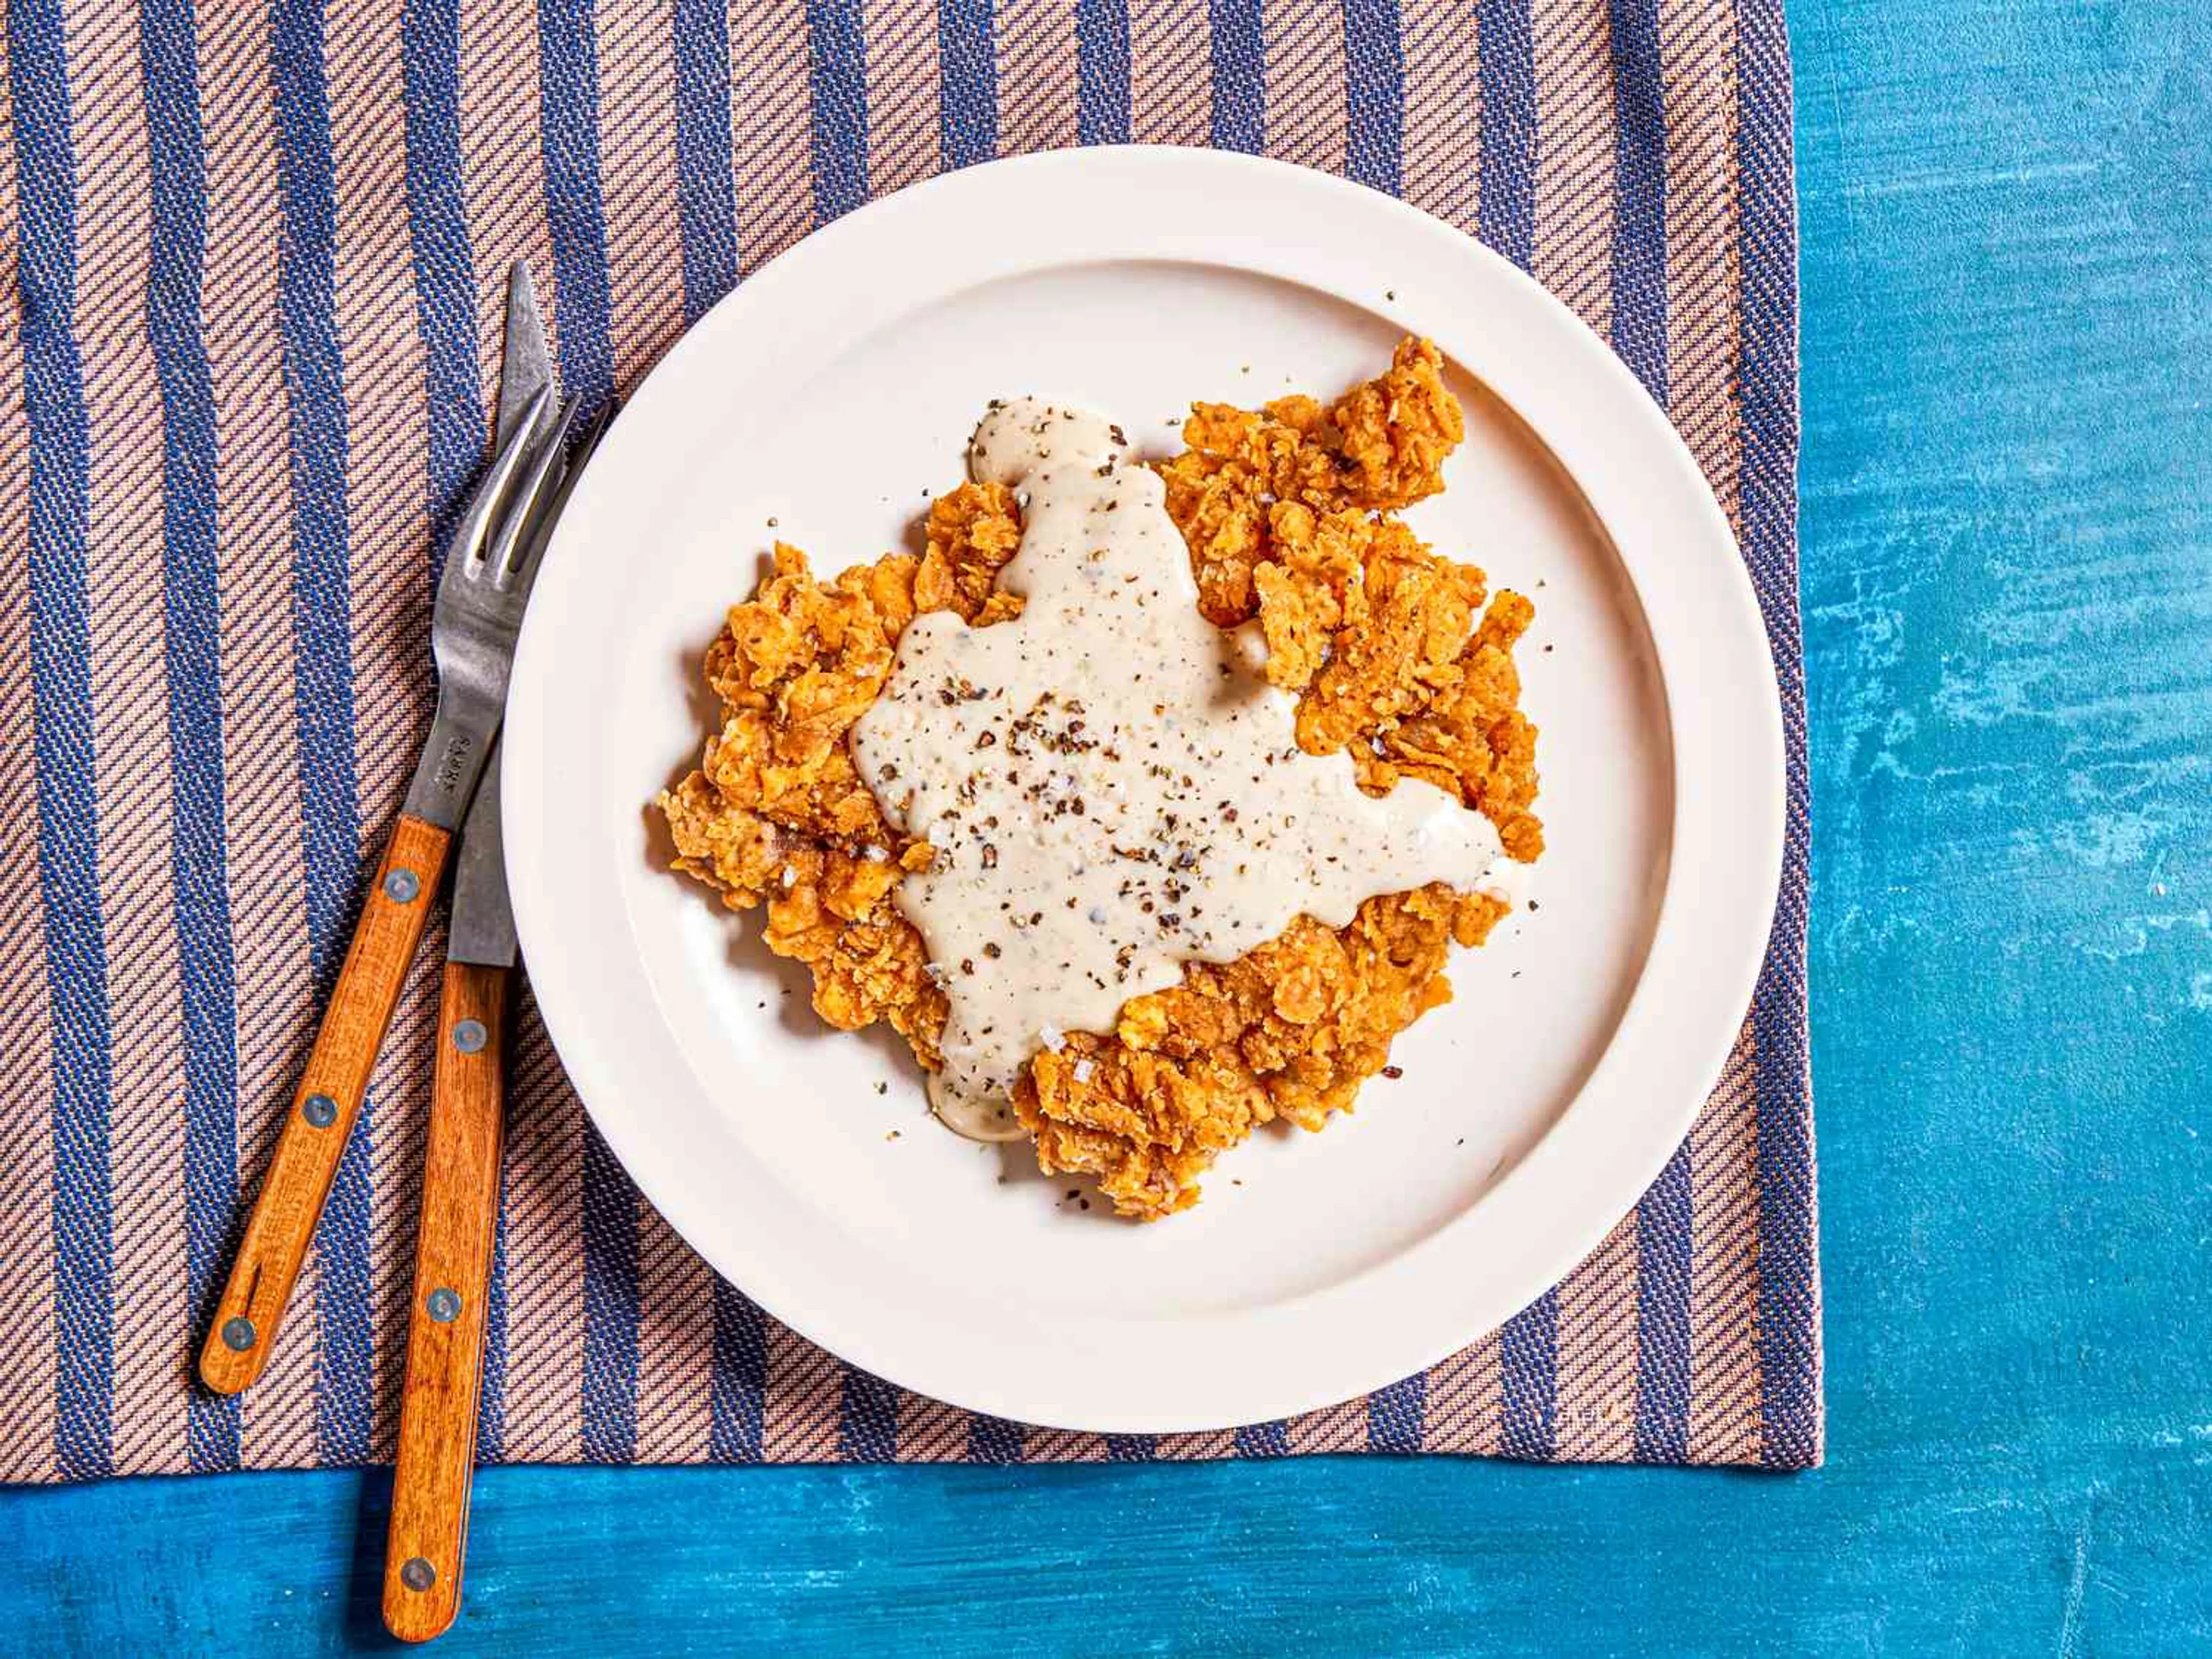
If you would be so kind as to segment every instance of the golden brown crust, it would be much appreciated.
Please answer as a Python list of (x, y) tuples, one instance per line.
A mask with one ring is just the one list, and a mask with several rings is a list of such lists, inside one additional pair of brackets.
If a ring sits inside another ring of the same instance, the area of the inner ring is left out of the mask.
[(1442, 490), (1441, 464), (1464, 434), (1462, 410), (1441, 380), (1441, 356), (1429, 341), (1408, 339), (1397, 347), (1390, 370), (1325, 407), (1306, 396), (1285, 398), (1252, 412), (1222, 404), (1196, 404), (1182, 430), (1187, 450), (1159, 469), (1168, 485), (1168, 505), (1190, 546), (1203, 613), (1218, 626), (1233, 626), (1256, 613), (1254, 571), (1275, 558), (1270, 508), (1273, 503), (1297, 503), (1319, 514), (1393, 512)]
[[(1388, 373), (1328, 405), (1291, 397), (1255, 411), (1196, 404), (1184, 428), (1186, 451), (1162, 466), (1170, 510), (1189, 544), (1204, 613), (1219, 626), (1257, 619), (1269, 645), (1268, 678), (1297, 696), (1297, 740), (1310, 752), (1351, 751), (1362, 787), (1380, 794), (1409, 774), (1449, 790), (1497, 823), (1508, 851), (1526, 861), (1541, 851), (1533, 727), (1520, 713), (1512, 647), (1534, 613), (1519, 594), (1486, 595), (1483, 573), (1435, 555), (1389, 514), (1443, 488), (1440, 466), (1463, 430), (1433, 345), (1405, 341)], [(725, 714), (696, 770), (659, 799), (684, 869), (742, 910), (765, 904), (769, 948), (809, 964), (821, 1017), (847, 1030), (888, 1018), (932, 1069), (946, 1011), (920, 938), (890, 900), (902, 873), (927, 866), (931, 850), (890, 830), (842, 739), (890, 673), (897, 635), (916, 613), (948, 609), (981, 626), (1018, 614), (1021, 602), (994, 584), (1019, 542), (1019, 515), (1006, 489), (965, 484), (932, 507), (923, 557), (896, 554), (820, 583), (795, 550), (778, 545), (775, 572), (730, 617), (705, 665)], [(1450, 944), (1479, 945), (1507, 908), (1500, 900), (1434, 887), (1370, 900), (1343, 930), (1301, 918), (1279, 939), (1224, 967), (1193, 963), (1181, 986), (1126, 1003), (1112, 1034), (1071, 1033), (1064, 1050), (1036, 1055), (1014, 1103), (1047, 1172), (1091, 1175), (1122, 1214), (1153, 1219), (1196, 1201), (1199, 1178), (1224, 1150), (1278, 1116), (1316, 1130), (1384, 1065), (1393, 1037), (1451, 994), (1443, 970)]]
[(1011, 494), (1000, 486), (964, 484), (932, 507), (922, 557), (896, 554), (821, 583), (810, 575), (803, 553), (779, 543), (774, 569), (750, 601), (733, 607), (705, 659), (706, 680), (723, 702), (723, 728), (706, 744), (701, 766), (658, 800), (678, 853), (673, 866), (717, 889), (730, 908), (767, 907), (762, 937), (773, 952), (805, 963), (814, 975), (814, 1007), (827, 1023), (849, 1030), (886, 1018), (933, 1067), (946, 1004), (926, 973), (922, 940), (890, 900), (901, 874), (929, 863), (930, 848), (893, 832), (854, 767), (844, 734), (878, 694), (894, 664), (896, 639), (916, 613), (949, 609), (979, 624), (1019, 614), (1019, 598), (994, 589), (995, 574), (1018, 547), (1019, 522)]
[(1359, 1085), (1386, 1065), (1391, 1041), (1423, 1012), (1451, 998), (1443, 970), (1449, 944), (1479, 945), (1507, 908), (1502, 900), (1437, 886), (1368, 901), (1348, 927), (1336, 931), (1302, 916), (1279, 939), (1223, 967), (1191, 963), (1182, 985), (1125, 1003), (1113, 1035), (1071, 1034), (1062, 1051), (1038, 1053), (1015, 1093), (1017, 1114), (1036, 1138), (1040, 1164), (1047, 1172), (1091, 1175), (1121, 1213), (1151, 1219), (1188, 1206), (1199, 1198), (1198, 1179), (1223, 1152), (1277, 1116), (1317, 1131), (1334, 1110), (1349, 1110)]

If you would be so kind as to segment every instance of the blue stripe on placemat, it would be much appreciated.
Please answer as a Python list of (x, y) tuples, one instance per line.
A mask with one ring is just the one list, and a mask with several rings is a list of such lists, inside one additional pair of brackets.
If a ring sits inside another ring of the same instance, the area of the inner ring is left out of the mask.
[(1533, 259), (1534, 162), (1538, 112), (1529, 0), (1477, 0), (1478, 79), (1480, 95), (1478, 234), (1486, 244), (1526, 270)]
[(28, 549), (40, 884), (52, 1029), (52, 1103), (57, 1409), (54, 1456), (64, 1478), (94, 1478), (112, 1470), (112, 1353), (110, 1108), (111, 1056), (99, 874), (87, 557), (89, 434), (82, 368), (75, 341), (76, 194), (64, 26), (54, 0), (14, 0), (7, 13), (18, 174), (23, 380), (29, 442)]
[(938, 9), (940, 76), (940, 155), (943, 167), (949, 171), (993, 159), (997, 143), (997, 94), (991, 0), (940, 0)]
[[(678, 80), (678, 201), (687, 324), (696, 322), (739, 280), (730, 116), (731, 73), (726, 10), (705, 0), (678, 0), (673, 20)], [(712, 1280), (708, 1455), (716, 1462), (758, 1462), (762, 1458), (768, 1363), (766, 1316), (748, 1297), (716, 1274)]]
[(1215, 148), (1255, 153), (1261, 151), (1265, 137), (1265, 59), (1261, 0), (1208, 0), (1211, 37), (1212, 106), (1210, 141)]
[[(355, 762), (347, 498), (348, 428), (336, 309), (334, 167), (325, 62), (322, 9), (317, 0), (275, 0), (271, 14), (283, 240), (278, 277), (279, 319), (289, 406), (290, 480), (293, 507), (295, 700), (307, 907), (316, 1003), (325, 1001), (342, 963), (362, 864)], [(315, 1243), (320, 1265), (316, 1383), (318, 1430), (323, 1462), (349, 1464), (368, 1461), (370, 1443), (369, 1150), (375, 1103), (367, 1098), (337, 1170)]]
[(686, 324), (693, 324), (737, 283), (738, 261), (731, 108), (732, 84), (727, 9), (720, 0), (676, 0), (671, 22), (676, 76), (675, 140)]
[(1664, 120), (1657, 0), (1610, 0), (1617, 120), (1616, 161), (1617, 201), (1611, 256), (1612, 344), (1662, 410), (1668, 402), (1667, 265)]
[(1557, 1334), (1557, 1288), (1550, 1289), (1500, 1328), (1502, 1410), (1500, 1450), (1504, 1456), (1528, 1460), (1549, 1460), (1556, 1452)]
[[(201, 297), (206, 233), (206, 173), (199, 105), (195, 21), (191, 0), (147, 0), (142, 10), (141, 49), (151, 185), (148, 324), (161, 393), (164, 449), (164, 631), (173, 812), (172, 848), (180, 1014), (183, 1034), (187, 1305), (195, 1327), (209, 1315), (237, 1228), (235, 982), (228, 906), (218, 547), (217, 440), (211, 368), (202, 331)], [(240, 1400), (193, 1389), (188, 1414), (188, 1459), (193, 1470), (234, 1469), (240, 1461)]]
[[(406, 109), (406, 173), (419, 329), (424, 346), (428, 399), (432, 588), (434, 592), (452, 536), (487, 445), (475, 331), (476, 276), (462, 182), (465, 177), (459, 128), (459, 23), (457, 0), (408, 0), (402, 23)], [(494, 1216), (495, 1237), (486, 1295), (484, 1346), (478, 1397), (477, 1456), (495, 1461), (503, 1450), (507, 1302), (502, 1164)]]
[(582, 1224), (584, 1328), (581, 1393), (583, 1456), (592, 1462), (623, 1462), (635, 1458), (639, 1349), (640, 1261), (636, 1190), (587, 1116), (582, 1127)]
[(1348, 125), (1345, 169), (1349, 179), (1394, 195), (1400, 193), (1404, 115), (1404, 64), (1398, 0), (1344, 0), (1344, 36)]
[(1368, 1434), (1370, 1449), (1376, 1452), (1409, 1454), (1420, 1451), (1426, 1399), (1426, 1373), (1419, 1373), (1373, 1392), (1368, 1398), (1369, 1418)]
[(444, 554), (483, 459), (487, 443), (477, 337), (477, 284), (465, 202), (459, 117), (459, 0), (406, 0), (401, 33), (405, 109), (405, 174), (418, 327), (424, 349), (428, 428), (428, 471), (432, 590), (442, 568)]
[(1104, 1436), (1108, 1460), (1115, 1462), (1145, 1462), (1153, 1461), (1157, 1455), (1157, 1439), (1154, 1436), (1141, 1434), (1121, 1434)]
[(817, 222), (826, 222), (863, 204), (868, 198), (867, 139), (865, 38), (860, 0), (806, 0), (812, 104), (811, 161)]
[(887, 1462), (896, 1458), (899, 1392), (894, 1385), (849, 1364), (844, 1367), (840, 1414), (839, 1457), (852, 1461)]
[[(1615, 151), (1617, 198), (1611, 261), (1612, 346), (1662, 410), (1668, 399), (1665, 120), (1657, 0), (1610, 0), (1617, 131)], [(1640, 1461), (1679, 1462), (1686, 1450), (1691, 1236), (1687, 1146), (1680, 1148), (1636, 1208), (1638, 1341), (1634, 1443)]]
[(565, 395), (578, 401), (586, 417), (605, 405), (613, 397), (614, 378), (605, 225), (599, 171), (597, 39), (591, 9), (581, 0), (540, 0), (538, 9), (542, 142), (545, 207), (551, 239), (557, 290), (560, 380)]
[(1636, 1460), (1649, 1462), (1681, 1462), (1687, 1457), (1691, 1358), (1691, 1288), (1692, 1250), (1690, 1146), (1683, 1143), (1638, 1206), (1638, 1352), (1634, 1441)]
[(1076, 27), (1078, 46), (1079, 140), (1083, 144), (1126, 143), (1131, 137), (1130, 52), (1129, 22), (1126, 0), (1077, 0)]
[[(541, 0), (538, 10), (544, 189), (556, 278), (560, 376), (564, 392), (589, 411), (602, 407), (614, 395), (606, 236), (599, 171), (597, 44), (592, 13), (576, 0)], [(583, 1273), (582, 1451), (587, 1461), (617, 1463), (635, 1457), (640, 1291), (637, 1194), (594, 1127), (586, 1119), (582, 1129), (581, 1219)]]
[(1753, 1006), (1757, 1063), (1760, 1269), (1759, 1334), (1762, 1376), (1762, 1460), (1773, 1467), (1804, 1467), (1820, 1455), (1816, 1346), (1817, 1270), (1812, 1237), (1814, 1202), (1810, 1112), (1806, 1093), (1804, 881), (1809, 838), (1803, 671), (1796, 601), (1796, 511), (1797, 313), (1787, 43), (1779, 0), (1756, 0), (1739, 9), (1738, 147), (1741, 300), (1739, 380), (1742, 442), (1740, 533), (1770, 634), (1782, 695), (1786, 751), (1787, 845), (1782, 898)]
[(979, 1412), (971, 1416), (965, 1455), (969, 1461), (994, 1464), (1008, 1464), (1020, 1462), (1026, 1440), (1026, 1429), (1022, 1424)]
[(1278, 1420), (1241, 1427), (1235, 1431), (1234, 1443), (1237, 1455), (1249, 1458), (1278, 1457), (1286, 1455), (1288, 1450), (1287, 1428), (1284, 1422)]
[(757, 1304), (718, 1275), (713, 1280), (714, 1327), (710, 1407), (710, 1454), (716, 1462), (757, 1462), (762, 1461), (764, 1404), (768, 1370), (766, 1317)]
[[(1525, 270), (1533, 261), (1537, 114), (1530, 0), (1477, 0), (1478, 75), (1480, 94), (1478, 228), (1481, 240)], [(1501, 1380), (1501, 1452), (1507, 1456), (1533, 1460), (1549, 1459), (1555, 1450), (1557, 1293), (1553, 1288), (1508, 1321), (1499, 1332)]]
[[(487, 447), (476, 332), (477, 282), (465, 201), (459, 120), (459, 22), (457, 0), (407, 0), (403, 17), (402, 52), (405, 105), (405, 168), (418, 329), (424, 347), (429, 432), (430, 584), (434, 592), (447, 550)], [(496, 1461), (503, 1448), (507, 1320), (504, 1171), (501, 1168), (486, 1303), (484, 1346), (477, 1405), (477, 1457)]]
[(500, 1461), (504, 1450), (504, 1395), (507, 1370), (508, 1304), (506, 1199), (507, 1194), (507, 1163), (503, 1155), (495, 1188), (492, 1258), (486, 1294), (484, 1341), (477, 1407), (477, 1457), (481, 1463)]

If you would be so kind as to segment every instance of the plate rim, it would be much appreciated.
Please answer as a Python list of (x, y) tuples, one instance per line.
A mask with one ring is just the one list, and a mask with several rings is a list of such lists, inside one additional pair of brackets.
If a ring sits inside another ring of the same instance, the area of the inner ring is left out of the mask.
[[(899, 1385), (952, 1404), (1043, 1426), (1111, 1434), (1224, 1430), (1339, 1402), (1425, 1370), (1497, 1325), (1570, 1271), (1626, 1214), (1674, 1154), (1723, 1069), (1753, 997), (1779, 895), (1786, 807), (1782, 713), (1770, 641), (1747, 567), (1698, 465), (1661, 408), (1604, 342), (1524, 272), (1462, 233), (1394, 198), (1292, 164), (1229, 152), (1131, 145), (1036, 153), (940, 175), (883, 197), (804, 238), (720, 301), (654, 365), (609, 434), (549, 548), (516, 655), (504, 745), (509, 874), (525, 961), (565, 964), (532, 981), (548, 1034), (592, 1121), (647, 1198), (687, 1241), (769, 1314), (812, 1342)], [(1635, 592), (1652, 646), (1669, 743), (1668, 866), (1641, 970), (1600, 1057), (1558, 1118), (1482, 1197), (1419, 1241), (1344, 1280), (1277, 1304), (1207, 1317), (1242, 1334), (1231, 1353), (1301, 1354), (1303, 1367), (1249, 1362), (1243, 1382), (1180, 1370), (1172, 1389), (1121, 1389), (1114, 1401), (1066, 1404), (1003, 1341), (989, 1345), (1002, 1370), (944, 1361), (891, 1333), (909, 1322), (878, 1305), (874, 1328), (816, 1294), (769, 1250), (738, 1249), (699, 1214), (654, 1133), (617, 1104), (623, 1094), (562, 952), (551, 840), (543, 817), (528, 810), (555, 767), (542, 688), (552, 684), (552, 635), (586, 533), (656, 411), (714, 342), (777, 306), (836, 289), (817, 275), (865, 254), (870, 241), (909, 235), (1054, 172), (1050, 191), (1187, 192), (1209, 202), (1208, 222), (1139, 246), (1069, 252), (1085, 234), (1032, 221), (1030, 239), (1002, 252), (969, 255), (994, 267), (910, 295), (913, 307), (984, 282), (1087, 259), (1180, 260), (1224, 264), (1297, 283), (1426, 333), (1510, 407), (1590, 505)], [(1409, 257), (1461, 270), (1474, 293), (1504, 297), (1542, 339), (1563, 380), (1595, 388), (1605, 440), (1565, 419), (1541, 384), (1518, 384), (1525, 340), (1472, 354), (1341, 282), (1343, 258), (1316, 245), (1277, 246), (1236, 216), (1286, 193), (1350, 223), (1364, 216)], [(1526, 1293), (1425, 1298), (1418, 1320), (1401, 1291), (1450, 1284), (1440, 1268), (1522, 1217), (1553, 1222), (1510, 1276)], [(1664, 1071), (1701, 1077), (1623, 1120), (1588, 1105), (1618, 1094), (1623, 1034), (1680, 1018), (1686, 1002), (1696, 1016)], [(1668, 514), (1675, 538), (1726, 551), (1687, 571), (1717, 609), (1694, 627), (1657, 574), (1654, 548), (1620, 531), (1624, 473), (1657, 491), (1636, 501), (1653, 522)], [(1735, 931), (1676, 962), (1700, 909), (1722, 899)], [(1687, 786), (1699, 765), (1735, 783), (1732, 822)], [(1588, 1190), (1573, 1225), (1547, 1216), (1546, 1188)], [(1318, 1345), (1300, 1324), (1326, 1316), (1341, 1334)], [(1346, 1298), (1371, 1293), (1393, 1304), (1378, 1317)], [(1695, 983), (1666, 982), (1657, 971), (1695, 964)], [(1696, 833), (1721, 831), (1719, 855)]]

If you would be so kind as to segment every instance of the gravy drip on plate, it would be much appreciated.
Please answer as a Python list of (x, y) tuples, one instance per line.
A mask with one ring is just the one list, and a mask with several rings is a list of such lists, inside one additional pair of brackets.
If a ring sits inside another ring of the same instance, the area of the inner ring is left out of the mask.
[(919, 616), (904, 631), (886, 688), (851, 732), (854, 758), (891, 822), (938, 849), (934, 867), (902, 881), (896, 901), (923, 937), (950, 1006), (932, 1102), (948, 1126), (979, 1139), (1020, 1136), (1006, 1097), (1028, 1057), (1074, 1030), (1109, 1033), (1123, 1001), (1179, 983), (1187, 961), (1228, 962), (1280, 935), (1300, 912), (1338, 928), (1369, 898), (1441, 881), (1463, 891), (1486, 885), (1507, 860), (1492, 823), (1429, 782), (1406, 778), (1381, 799), (1360, 793), (1348, 755), (1310, 756), (1295, 744), (1293, 700), (1262, 678), (1265, 649), (1255, 626), (1222, 631), (1200, 616), (1187, 551), (1153, 472), (1131, 464), (1120, 429), (1097, 416), (1024, 398), (994, 404), (969, 446), (971, 475), (1013, 488), (1024, 511), (1023, 541), (1000, 581), (1026, 599), (1019, 618), (978, 629), (949, 611)]

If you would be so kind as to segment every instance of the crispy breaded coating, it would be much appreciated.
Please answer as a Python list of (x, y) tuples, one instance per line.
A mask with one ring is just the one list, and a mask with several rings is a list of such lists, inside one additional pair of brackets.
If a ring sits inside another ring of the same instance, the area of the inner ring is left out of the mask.
[(1276, 560), (1270, 507), (1278, 502), (1299, 504), (1321, 514), (1397, 510), (1442, 490), (1441, 464), (1463, 436), (1463, 414), (1441, 379), (1441, 357), (1432, 343), (1410, 338), (1397, 347), (1389, 372), (1325, 407), (1306, 396), (1286, 397), (1253, 412), (1220, 404), (1196, 404), (1182, 431), (1187, 450), (1159, 469), (1168, 486), (1168, 507), (1189, 544), (1204, 615), (1220, 627), (1249, 620), (1258, 606), (1252, 580), (1255, 567)]
[(1483, 572), (1437, 556), (1396, 520), (1346, 511), (1319, 514), (1301, 503), (1279, 501), (1269, 506), (1268, 559), (1251, 568), (1259, 620), (1268, 646), (1267, 678), (1298, 696), (1297, 730), (1300, 747), (1311, 753), (1352, 752), (1363, 789), (1384, 794), (1401, 775), (1420, 776), (1492, 818), (1510, 854), (1529, 862), (1542, 850), (1540, 825), (1528, 809), (1535, 796), (1534, 729), (1518, 711), (1519, 681), (1510, 649), (1533, 617), (1533, 606), (1519, 594), (1501, 592), (1486, 610)]
[(1019, 546), (1019, 520), (1010, 491), (969, 483), (939, 499), (930, 510), (922, 557), (895, 554), (823, 583), (811, 576), (803, 553), (779, 543), (773, 571), (750, 601), (733, 607), (704, 660), (707, 683), (722, 700), (723, 727), (706, 743), (701, 767), (658, 800), (678, 853), (672, 866), (715, 887), (732, 909), (767, 907), (762, 936), (773, 952), (805, 963), (814, 975), (813, 1006), (827, 1023), (850, 1030), (887, 1018), (927, 1066), (936, 1066), (946, 1002), (926, 974), (923, 941), (890, 899), (902, 873), (928, 866), (933, 849), (892, 831), (856, 769), (844, 737), (891, 672), (897, 636), (917, 613), (948, 609), (980, 625), (1018, 615), (1020, 599), (994, 587), (996, 574)]
[(1458, 896), (1441, 884), (1370, 900), (1340, 931), (1302, 916), (1279, 939), (1224, 966), (1191, 963), (1182, 985), (1125, 1003), (1113, 1034), (1071, 1033), (1060, 1052), (1040, 1051), (1015, 1091), (1017, 1114), (1036, 1138), (1040, 1164), (1048, 1172), (1091, 1175), (1122, 1214), (1155, 1219), (1197, 1202), (1200, 1177), (1223, 1152), (1278, 1116), (1317, 1131), (1333, 1111), (1349, 1110), (1360, 1084), (1385, 1066), (1392, 1040), (1422, 1013), (1451, 999), (1443, 969), (1449, 944), (1480, 945), (1508, 906), (1488, 895)]
[[(1512, 648), (1534, 612), (1519, 594), (1487, 595), (1483, 573), (1436, 555), (1389, 514), (1443, 488), (1440, 466), (1464, 430), (1432, 344), (1405, 341), (1388, 373), (1328, 405), (1291, 397), (1255, 411), (1196, 404), (1184, 428), (1185, 452), (1162, 465), (1170, 510), (1189, 545), (1204, 614), (1222, 627), (1257, 618), (1268, 646), (1268, 679), (1297, 696), (1297, 740), (1309, 752), (1350, 751), (1362, 787), (1380, 795), (1408, 774), (1446, 789), (1493, 820), (1510, 854), (1528, 861), (1541, 852), (1533, 727), (1520, 713)], [(809, 964), (822, 1018), (848, 1030), (885, 1018), (933, 1070), (947, 1005), (926, 969), (923, 941), (890, 899), (903, 873), (928, 867), (933, 850), (889, 829), (844, 740), (890, 673), (899, 632), (920, 611), (950, 609), (981, 626), (1018, 614), (1021, 601), (994, 585), (1019, 543), (1018, 510), (1006, 489), (966, 484), (933, 505), (922, 558), (897, 554), (820, 583), (795, 550), (778, 545), (775, 573), (730, 616), (705, 665), (725, 717), (698, 769), (659, 799), (684, 870), (717, 888), (732, 908), (768, 908), (763, 934), (772, 950)], [(1282, 937), (1226, 965), (1190, 963), (1181, 986), (1125, 1003), (1113, 1033), (1069, 1032), (1064, 1049), (1036, 1054), (1014, 1099), (1046, 1172), (1091, 1175), (1121, 1215), (1155, 1219), (1196, 1201), (1199, 1179), (1222, 1152), (1277, 1117), (1316, 1130), (1385, 1064), (1394, 1036), (1451, 994), (1443, 971), (1450, 944), (1480, 945), (1507, 908), (1503, 900), (1436, 887), (1374, 898), (1338, 931), (1302, 916)]]

